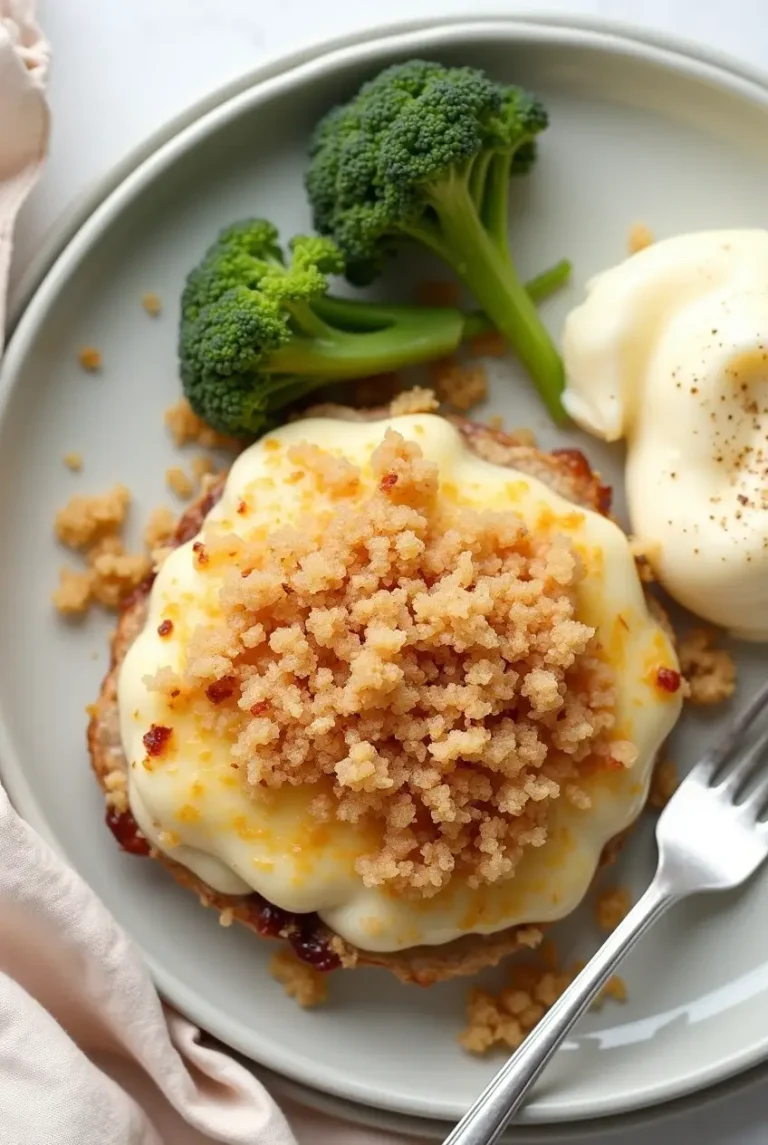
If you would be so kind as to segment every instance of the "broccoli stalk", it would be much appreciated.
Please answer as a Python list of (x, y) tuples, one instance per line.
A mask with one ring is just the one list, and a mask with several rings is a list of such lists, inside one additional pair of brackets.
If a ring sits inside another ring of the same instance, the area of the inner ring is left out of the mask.
[[(394, 306), (335, 298), (327, 293), (329, 275), (343, 272), (345, 262), (336, 244), (328, 238), (298, 237), (291, 241), (292, 262), (285, 264), (274, 226), (258, 218), (227, 227), (188, 277), (182, 297), (179, 352), (183, 389), (194, 411), (215, 429), (232, 436), (249, 437), (264, 431), (278, 412), (324, 384), (376, 375), (453, 354), (461, 342), (492, 327), (483, 314), (466, 315), (458, 309)], [(556, 266), (534, 285), (539, 295), (556, 286), (564, 271)]]
[(316, 128), (306, 182), (316, 228), (337, 242), (346, 260), (348, 277), (359, 283), (370, 281), (381, 269), (385, 259), (402, 239), (418, 241), (450, 265), (523, 362), (554, 419), (565, 417), (561, 401), (564, 379), (560, 357), (516, 271), (508, 247), (508, 198), (510, 177), (526, 172), (535, 160), (535, 138), (547, 125), (547, 112), (537, 100), (517, 88), (496, 84), (481, 72), (415, 60), (389, 68), (364, 86), (349, 103), (331, 111)]

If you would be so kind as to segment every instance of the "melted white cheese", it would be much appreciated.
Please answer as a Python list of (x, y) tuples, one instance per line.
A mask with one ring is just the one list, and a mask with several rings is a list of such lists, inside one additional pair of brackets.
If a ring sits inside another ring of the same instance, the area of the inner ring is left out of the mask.
[(768, 231), (717, 231), (678, 236), (656, 244), (596, 277), (589, 285), (586, 301), (569, 314), (563, 340), (568, 384), (563, 401), (569, 413), (587, 430), (611, 442), (625, 436), (628, 444), (626, 487), (632, 530), (644, 546), (655, 573), (670, 595), (696, 614), (748, 640), (768, 641)]
[[(597, 629), (618, 673), (618, 736), (635, 742), (640, 756), (631, 771), (600, 773), (582, 781), (594, 801), (591, 810), (579, 811), (563, 798), (553, 804), (547, 844), (527, 852), (511, 881), (475, 889), (452, 885), (430, 900), (404, 900), (385, 890), (365, 887), (353, 868), (356, 857), (372, 849), (361, 828), (346, 823), (317, 824), (307, 810), (313, 791), (287, 787), (275, 791), (267, 802), (252, 797), (230, 764), (228, 744), (214, 739), (187, 714), (171, 710), (159, 692), (149, 690), (144, 679), (163, 667), (180, 668), (191, 631), (217, 615), (218, 579), (214, 569), (195, 570), (191, 541), (174, 551), (161, 568), (151, 593), (148, 622), (124, 659), (119, 684), (122, 741), (129, 764), (129, 802), (140, 827), (155, 845), (222, 893), (245, 893), (252, 889), (290, 912), (316, 911), (335, 932), (363, 949), (385, 952), (422, 944), (443, 944), (465, 933), (490, 933), (514, 924), (551, 921), (569, 913), (581, 900), (593, 876), (605, 843), (635, 820), (645, 802), (654, 756), (680, 714), (681, 696), (662, 693), (654, 684), (657, 667), (678, 667), (667, 638), (649, 614), (625, 536), (613, 523), (597, 514), (576, 508), (533, 478), (483, 461), (468, 450), (457, 431), (445, 420), (431, 415), (411, 415), (370, 424), (314, 419), (291, 424), (249, 448), (232, 466), (222, 499), (207, 519), (205, 530), (241, 533), (262, 524), (267, 531), (292, 522), (309, 507), (326, 508), (330, 502), (304, 481), (286, 481), (296, 469), (285, 457), (289, 446), (306, 440), (351, 460), (370, 478), (369, 458), (389, 425), (416, 442), (440, 468), (442, 495), (471, 506), (519, 511), (532, 526), (570, 534), (589, 570), (579, 590), (578, 616)], [(174, 733), (161, 762), (149, 761), (141, 738), (153, 723), (174, 727)], [(172, 619), (173, 634), (161, 638), (157, 627), (164, 618)], [(245, 501), (247, 516), (237, 513)]]

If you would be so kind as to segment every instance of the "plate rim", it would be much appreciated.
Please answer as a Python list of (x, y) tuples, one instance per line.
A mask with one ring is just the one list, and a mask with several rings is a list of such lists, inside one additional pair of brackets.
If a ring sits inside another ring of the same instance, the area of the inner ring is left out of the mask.
[[(210, 134), (271, 82), (300, 85), (308, 81), (302, 71), (316, 65), (326, 73), (339, 64), (385, 47), (407, 46), (409, 39), (432, 37), (435, 49), (463, 32), (500, 31), (507, 37), (529, 34), (536, 38), (581, 37), (584, 44), (615, 51), (618, 46), (646, 60), (655, 59), (683, 75), (703, 67), (709, 81), (721, 90), (739, 88), (755, 105), (768, 103), (768, 73), (681, 37), (649, 32), (621, 20), (521, 13), (513, 16), (474, 14), (398, 22), (336, 37), (275, 57), (215, 90), (166, 123), (117, 163), (54, 227), (15, 288), (9, 309), (11, 334), (0, 367), (0, 418), (10, 395), (16, 362), (23, 360), (25, 345), (38, 330), (37, 311), (44, 309), (59, 280), (88, 253), (89, 242), (116, 217), (140, 190), (198, 139)], [(612, 1118), (696, 1094), (754, 1067), (768, 1056), (768, 1034), (763, 1041), (676, 1082), (657, 1083), (626, 1104), (603, 1097), (559, 1111), (556, 1117), (532, 1107), (522, 1123), (529, 1126)], [(404, 1111), (402, 1104), (384, 1100), (365, 1085), (350, 1080), (343, 1086), (325, 1079), (308, 1080), (305, 1069), (294, 1066), (277, 1045), (268, 1054), (278, 1050), (276, 1067), (285, 1077), (346, 1101), (410, 1117), (449, 1121), (454, 1115), (425, 1098)], [(0, 770), (12, 802), (57, 853), (64, 854), (25, 778), (21, 761), (12, 749), (10, 735), (0, 705)], [(142, 954), (159, 991), (205, 1029), (222, 1028), (216, 1009), (158, 964), (132, 939)], [(239, 1045), (239, 1038), (228, 1037), (227, 1043), (248, 1056), (254, 1052)]]

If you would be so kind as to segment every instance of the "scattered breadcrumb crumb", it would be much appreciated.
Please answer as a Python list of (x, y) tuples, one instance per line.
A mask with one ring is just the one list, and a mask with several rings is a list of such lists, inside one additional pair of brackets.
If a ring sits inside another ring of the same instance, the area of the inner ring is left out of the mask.
[(165, 475), (166, 484), (176, 496), (183, 500), (187, 500), (193, 495), (195, 487), (191, 478), (179, 467), (171, 467), (166, 470)]
[(461, 289), (458, 283), (445, 280), (423, 282), (417, 286), (415, 293), (417, 303), (421, 306), (447, 308), (458, 307), (461, 300)]
[(270, 972), (277, 981), (282, 984), (286, 994), (301, 1006), (307, 1008), (315, 1007), (325, 1002), (328, 996), (328, 975), (320, 972), (298, 959), (290, 949), (286, 948), (273, 955), (270, 965)]
[(502, 358), (508, 353), (508, 345), (505, 339), (498, 331), (490, 330), (476, 336), (470, 342), (471, 353), (476, 357)]
[(148, 292), (142, 295), (142, 306), (146, 313), (153, 317), (158, 317), (162, 310), (162, 301), (156, 293)]
[(192, 459), (191, 466), (193, 476), (198, 485), (202, 486), (203, 480), (207, 475), (216, 475), (216, 468), (211, 457), (203, 454), (199, 454)]
[(89, 372), (96, 372), (100, 370), (102, 365), (102, 356), (99, 350), (93, 347), (82, 347), (78, 353), (78, 360), (82, 368)]
[(165, 424), (176, 446), (181, 447), (189, 443), (195, 443), (204, 448), (219, 448), (238, 452), (242, 445), (236, 440), (216, 432), (194, 413), (186, 399), (182, 398), (172, 406), (165, 410), (164, 417)]
[(92, 597), (98, 603), (109, 609), (117, 609), (125, 598), (147, 577), (151, 570), (151, 562), (146, 553), (131, 554), (123, 551), (108, 551), (99, 553), (91, 562), (94, 575), (92, 591)]
[(225, 908), (219, 912), (219, 924), (223, 927), (227, 928), (233, 925), (235, 916), (233, 908)]
[[(481, 1055), (498, 1046), (511, 1050), (517, 1049), (545, 1014), (565, 991), (583, 967), (583, 963), (576, 962), (566, 969), (561, 969), (557, 948), (550, 942), (546, 942), (537, 960), (512, 963), (508, 985), (495, 995), (484, 989), (472, 988), (468, 995), (465, 1027), (458, 1036), (459, 1043), (470, 1053)], [(620, 978), (614, 977), (607, 983), (593, 1005), (596, 1009), (608, 998), (618, 1001), (625, 1001), (627, 996), (626, 986)]]
[(433, 390), (416, 386), (397, 395), (390, 404), (390, 413), (392, 417), (403, 415), (433, 412), (440, 407)]
[(654, 243), (654, 236), (650, 229), (643, 223), (636, 223), (630, 229), (628, 236), (628, 249), (631, 254), (635, 254), (645, 249)]
[(680, 781), (675, 763), (668, 759), (662, 759), (657, 764), (653, 773), (648, 801), (650, 807), (657, 810), (662, 810), (667, 804), (679, 785)]
[[(454, 880), (471, 887), (511, 878), (523, 853), (546, 842), (550, 809), (560, 795), (585, 811), (591, 806), (582, 768), (632, 766), (637, 752), (616, 730), (614, 675), (589, 627), (576, 620), (577, 593), (585, 571), (568, 537), (531, 531), (514, 511), (469, 510), (439, 498), (439, 470), (414, 442), (389, 429), (364, 470), (306, 441), (286, 451), (286, 475), (298, 476), (313, 508), (306, 517), (265, 537), (258, 527), (236, 539), (211, 521), (198, 544), (197, 567), (216, 577), (221, 620), (194, 628), (180, 670), (147, 682), (156, 691), (175, 690), (179, 706), (232, 741), (232, 759), (255, 791), (299, 784), (319, 786), (312, 814), (371, 825), (372, 850), (354, 864), (367, 887), (382, 886), (415, 898), (430, 897)], [(227, 679), (220, 702), (210, 698)], [(226, 574), (216, 557), (226, 553)]]
[(77, 549), (85, 549), (107, 533), (117, 530), (123, 525), (131, 499), (129, 491), (124, 485), (118, 484), (104, 494), (88, 496), (80, 495), (73, 496), (62, 509), (57, 512), (55, 520), (55, 532), (60, 542), (70, 548)]
[(103, 780), (106, 791), (105, 800), (107, 807), (118, 812), (128, 811), (127, 777), (126, 772), (116, 769), (105, 775)]
[(83, 467), (83, 458), (81, 453), (77, 452), (68, 452), (62, 459), (65, 466), (70, 470), (74, 472), (80, 472)]
[(52, 600), (55, 607), (61, 614), (70, 616), (81, 615), (87, 611), (92, 599), (94, 573), (90, 570), (77, 570), (65, 566), (59, 570), (59, 585), (52, 595)]
[(175, 534), (177, 519), (173, 511), (168, 506), (159, 506), (151, 512), (144, 529), (144, 541), (147, 548), (150, 552), (157, 548), (165, 546), (171, 541)]
[(428, 368), (437, 396), (458, 411), (466, 412), (486, 398), (488, 385), (486, 372), (481, 365), (462, 365), (451, 359), (431, 363)]
[(732, 655), (727, 651), (714, 646), (715, 633), (710, 629), (698, 628), (693, 630), (679, 643), (679, 657), (682, 674), (688, 682), (690, 702), (695, 705), (706, 706), (720, 703), (732, 696), (736, 688), (737, 667)]
[(615, 887), (601, 892), (597, 898), (595, 912), (598, 925), (604, 932), (613, 932), (627, 914), (631, 906), (631, 896), (627, 888)]
[(537, 437), (533, 430), (527, 427), (517, 427), (509, 432), (508, 436), (512, 439), (516, 445), (532, 448), (537, 448)]

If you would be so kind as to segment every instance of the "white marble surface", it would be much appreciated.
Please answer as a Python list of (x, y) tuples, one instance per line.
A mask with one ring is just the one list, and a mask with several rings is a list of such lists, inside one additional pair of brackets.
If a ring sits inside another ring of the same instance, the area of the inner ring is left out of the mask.
[[(50, 88), (53, 128), (51, 155), (46, 171), (22, 217), (16, 251), (15, 276), (22, 269), (60, 213), (83, 191), (153, 129), (210, 90), (267, 59), (313, 41), (398, 20), (472, 12), (570, 13), (606, 16), (697, 40), (768, 70), (768, 0), (558, 0), (528, 0), (524, 4), (460, 0), (312, 0), (39, 0), (39, 16), (53, 45), (54, 60)], [(723, 1098), (701, 1110), (672, 1116), (650, 1131), (621, 1130), (598, 1136), (603, 1145), (640, 1145), (652, 1137), (660, 1145), (691, 1141), (703, 1145), (764, 1145), (768, 1132), (763, 1125), (768, 1097), (768, 1077), (739, 1094)]]

